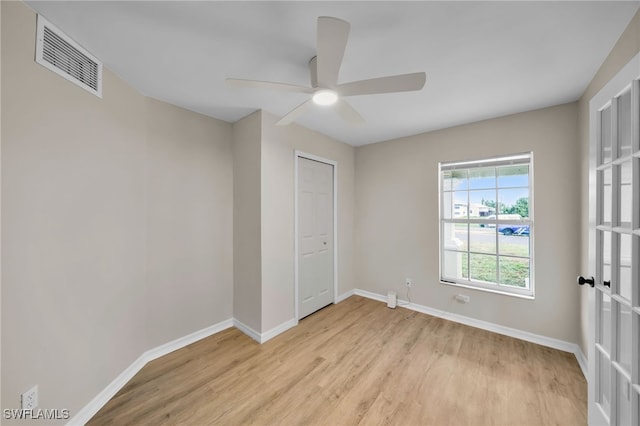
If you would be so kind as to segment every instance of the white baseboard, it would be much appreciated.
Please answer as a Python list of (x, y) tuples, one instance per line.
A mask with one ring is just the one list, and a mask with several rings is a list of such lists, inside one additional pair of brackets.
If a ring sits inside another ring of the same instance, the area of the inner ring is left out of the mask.
[(150, 360), (156, 359), (169, 353), (182, 348), (219, 332), (232, 327), (233, 323), (232, 319), (229, 319), (192, 333), (157, 347), (145, 352), (143, 355)]
[[(386, 296), (364, 290), (359, 289), (355, 289), (353, 294), (360, 296), (375, 300), (382, 302), (386, 302), (387, 299)], [(400, 299), (397, 300), (400, 301)]]
[(95, 397), (84, 407), (73, 416), (68, 423), (68, 425), (85, 425), (115, 394), (144, 367), (144, 365), (148, 362), (143, 354), (138, 358), (109, 384), (106, 388)]
[[(234, 326), (259, 343), (264, 343), (280, 334), (299, 324), (295, 317), (263, 333), (260, 333), (238, 320), (233, 318)], [(336, 297), (334, 303), (336, 304), (341, 302), (351, 296), (355, 294), (356, 290), (352, 289)]]
[[(257, 342), (262, 344), (293, 327), (299, 324), (295, 317), (263, 333), (260, 333), (235, 318), (233, 320), (234, 326)], [(356, 290), (352, 289), (336, 297), (334, 303), (336, 304), (341, 302), (351, 296), (355, 294)]]
[(334, 302), (336, 304), (341, 302), (355, 294), (356, 289), (352, 289), (342, 294), (337, 296)]
[(298, 321), (294, 319), (291, 319), (277, 326), (266, 332), (261, 334), (260, 339), (260, 343), (265, 343), (265, 342), (295, 326), (298, 324)]
[(254, 340), (259, 343), (261, 342), (261, 333), (258, 332), (253, 329), (235, 318), (233, 320), (233, 325), (245, 334), (250, 337)]
[(113, 381), (74, 416), (70, 420), (68, 425), (85, 425), (122, 387), (149, 362), (176, 350), (180, 349), (199, 340), (224, 330), (233, 326), (233, 319), (226, 320), (154, 348), (145, 352), (120, 374)]
[(581, 369), (584, 376), (587, 381), (589, 380), (588, 373), (588, 363), (586, 358), (584, 354), (578, 345), (576, 345), (577, 347), (575, 354), (575, 356)]
[(234, 318), (233, 321), (234, 326), (257, 342), (261, 344), (273, 338), (287, 330), (297, 325), (298, 321), (294, 319), (291, 319), (279, 325), (264, 333), (260, 333), (247, 325), (238, 320)]
[[(415, 311), (442, 318), (455, 322), (478, 328), (530, 342), (571, 353), (575, 355), (577, 361), (586, 379), (588, 377), (586, 359), (580, 348), (577, 344), (508, 327), (440, 310), (398, 299), (398, 306), (404, 307)], [(354, 294), (364, 297), (382, 302), (386, 302), (386, 296), (364, 290), (356, 289)]]
[[(293, 327), (299, 324), (295, 317), (279, 325), (264, 333), (259, 333), (246, 325), (235, 319), (234, 322), (238, 328), (250, 337), (262, 344)], [(353, 289), (338, 296), (334, 303), (339, 303), (342, 301), (355, 294), (355, 290)]]

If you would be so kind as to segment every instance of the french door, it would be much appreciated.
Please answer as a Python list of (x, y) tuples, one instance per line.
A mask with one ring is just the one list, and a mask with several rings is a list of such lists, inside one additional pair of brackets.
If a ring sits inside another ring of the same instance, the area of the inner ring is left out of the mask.
[(596, 290), (590, 296), (590, 315), (591, 335), (589, 353), (589, 425), (640, 425), (640, 277), (639, 273), (640, 251), (640, 53), (590, 101), (590, 229), (589, 257), (594, 280), (586, 279)]

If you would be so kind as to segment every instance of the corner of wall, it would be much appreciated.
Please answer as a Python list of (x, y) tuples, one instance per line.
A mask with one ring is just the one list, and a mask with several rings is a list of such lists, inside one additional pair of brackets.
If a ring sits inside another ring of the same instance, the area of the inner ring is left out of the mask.
[(261, 162), (262, 120), (262, 112), (258, 110), (236, 122), (232, 126), (233, 178), (233, 209), (234, 213), (233, 232), (233, 316), (240, 323), (252, 330), (261, 330), (262, 321), (261, 292), (262, 274), (261, 243), (261, 184), (262, 166)]

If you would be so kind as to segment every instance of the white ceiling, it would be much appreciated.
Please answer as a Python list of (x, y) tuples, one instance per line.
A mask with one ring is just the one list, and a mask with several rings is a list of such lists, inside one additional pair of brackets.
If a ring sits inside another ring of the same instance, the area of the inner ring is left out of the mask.
[(132, 2), (28, 2), (32, 7), (94, 54), (111, 70), (146, 95), (232, 123), (260, 108), (281, 116), (306, 99), (306, 95), (229, 87), (224, 83), (227, 77), (263, 80), (309, 85), (308, 62), (315, 54), (317, 16), (335, 16), (351, 22), (351, 32), (340, 74), (339, 83), (387, 75), (426, 71), (428, 80), (423, 91), (351, 97), (349, 101), (367, 121), (358, 127), (343, 122), (333, 110), (316, 106), (297, 121), (303, 125), (355, 146), (578, 100), (638, 8), (640, 1), (436, 2), (389, 2), (367, 1), (345, 2), (176, 2), (154, 1)]

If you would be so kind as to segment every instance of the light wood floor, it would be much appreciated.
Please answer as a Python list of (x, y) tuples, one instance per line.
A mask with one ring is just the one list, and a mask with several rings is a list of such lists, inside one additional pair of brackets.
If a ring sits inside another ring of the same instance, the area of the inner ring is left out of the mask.
[(354, 296), (339, 304), (332, 305), (301, 321), (297, 326), (260, 346), (233, 327), (147, 364), (88, 424), (95, 425), (153, 424), (298, 425), (318, 424), (327, 425), (583, 425), (587, 423), (587, 384), (573, 355), (400, 308), (392, 310), (382, 303)]

